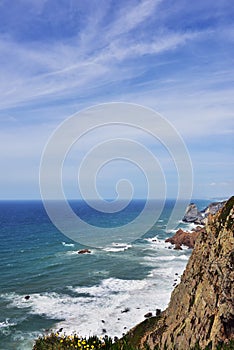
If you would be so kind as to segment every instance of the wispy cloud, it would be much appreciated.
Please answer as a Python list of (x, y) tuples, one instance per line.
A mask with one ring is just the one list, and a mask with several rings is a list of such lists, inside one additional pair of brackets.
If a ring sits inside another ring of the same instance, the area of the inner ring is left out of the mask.
[[(141, 68), (135, 70), (135, 65), (124, 67), (130, 59), (133, 62), (147, 55), (154, 56), (175, 49), (179, 46), (185, 45), (187, 41), (192, 41), (200, 35), (194, 31), (174, 32), (166, 31), (157, 33), (154, 26), (148, 29), (143, 28), (144, 38), (148, 32), (147, 39), (136, 38), (139, 34), (139, 26), (156, 16), (160, 15), (156, 10), (161, 1), (148, 0), (137, 3), (131, 3), (119, 8), (118, 12), (111, 15), (113, 20), (107, 25), (103, 25), (103, 19), (110, 11), (107, 6), (103, 11), (91, 12), (87, 25), (69, 40), (49, 42), (16, 41), (8, 35), (0, 36), (1, 66), (1, 73), (0, 92), (3, 97), (0, 106), (4, 108), (11, 107), (23, 103), (47, 98), (51, 99), (69, 96), (79, 96), (92, 94), (92, 86), (99, 87), (106, 84), (133, 79), (138, 76)], [(132, 30), (136, 30), (136, 36), (128, 35)], [(121, 62), (122, 68), (118, 68)]]
[(122, 34), (128, 33), (132, 30), (136, 29), (140, 25), (148, 19), (152, 17), (152, 15), (156, 15), (157, 6), (163, 1), (161, 0), (147, 0), (136, 3), (138, 2), (128, 4), (127, 2), (124, 7), (120, 7), (120, 11), (116, 15), (116, 17), (109, 27), (109, 30), (107, 36), (108, 42), (114, 38), (122, 36)]
[[(9, 58), (8, 63), (4, 66), (4, 70), (1, 75), (1, 95), (5, 97), (1, 102), (1, 107), (4, 108), (23, 102), (49, 96), (51, 98), (61, 94), (65, 97), (68, 94), (82, 96), (82, 89), (87, 90), (92, 90), (92, 84), (100, 86), (104, 84), (133, 78), (138, 76), (140, 69), (137, 71), (130, 67), (119, 71), (118, 64), (124, 61), (138, 59), (145, 55), (154, 55), (175, 49), (189, 40), (193, 40), (198, 35), (194, 33), (174, 34), (166, 34), (163, 38), (153, 38), (152, 42), (144, 43), (135, 43), (125, 40), (124, 45), (120, 40), (112, 42), (111, 44), (88, 58), (82, 57), (82, 52), (79, 58), (79, 50), (75, 46), (67, 45), (50, 47), (44, 47), (42, 51), (37, 47), (22, 47), (15, 43), (7, 41), (5, 44), (2, 39), (0, 46), (4, 47), (4, 55)], [(14, 59), (10, 56), (14, 51)]]

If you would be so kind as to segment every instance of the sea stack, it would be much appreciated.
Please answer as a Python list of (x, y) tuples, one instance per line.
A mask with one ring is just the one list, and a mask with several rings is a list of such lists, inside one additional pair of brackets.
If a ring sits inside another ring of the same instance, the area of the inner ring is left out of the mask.
[(200, 211), (199, 212), (197, 206), (193, 203), (192, 203), (187, 207), (186, 212), (182, 220), (182, 221), (187, 222), (193, 222), (199, 224), (204, 224), (204, 218)]

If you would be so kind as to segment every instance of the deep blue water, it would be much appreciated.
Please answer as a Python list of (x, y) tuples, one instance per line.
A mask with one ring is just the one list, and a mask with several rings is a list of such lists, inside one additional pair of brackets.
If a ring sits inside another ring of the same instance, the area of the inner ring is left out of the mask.
[[(7, 350), (20, 349), (27, 350), (32, 348), (33, 340), (47, 329), (56, 329), (61, 326), (68, 332), (77, 331), (82, 335), (99, 334), (103, 332), (101, 320), (105, 318), (107, 334), (120, 336), (124, 330), (124, 326), (128, 328), (141, 321), (145, 312), (165, 307), (168, 302), (176, 272), (182, 273), (190, 254), (190, 250), (177, 251), (170, 249), (168, 245), (164, 243), (164, 239), (175, 232), (166, 232), (165, 228), (173, 206), (173, 201), (167, 201), (161, 216), (148, 233), (141, 238), (131, 243), (127, 242), (118, 243), (102, 249), (96, 248), (91, 249), (91, 254), (80, 255), (76, 252), (84, 247), (78, 243), (72, 241), (57, 230), (48, 217), (42, 203), (38, 201), (0, 201), (0, 270), (1, 274), (0, 295), (0, 350)], [(120, 226), (130, 221), (140, 213), (144, 205), (144, 201), (134, 201), (120, 213), (112, 214), (101, 214), (91, 209), (83, 202), (74, 202), (70, 203), (76, 213), (91, 224), (106, 227), (111, 221), (113, 226)], [(209, 201), (195, 201), (201, 210), (207, 205)], [(124, 307), (129, 307), (131, 311), (126, 315), (120, 312)], [(25, 300), (25, 295), (30, 295), (30, 300)], [(181, 226), (187, 227), (184, 223), (177, 223)]]

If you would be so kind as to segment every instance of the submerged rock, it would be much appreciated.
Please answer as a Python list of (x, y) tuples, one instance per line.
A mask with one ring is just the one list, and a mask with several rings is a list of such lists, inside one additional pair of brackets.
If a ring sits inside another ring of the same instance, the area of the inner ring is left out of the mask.
[(128, 307), (123, 310), (121, 310), (121, 313), (126, 313), (130, 311), (130, 309)]
[(78, 253), (79, 254), (87, 254), (88, 252), (88, 254), (92, 252), (88, 249), (81, 249), (83, 250), (79, 250)]

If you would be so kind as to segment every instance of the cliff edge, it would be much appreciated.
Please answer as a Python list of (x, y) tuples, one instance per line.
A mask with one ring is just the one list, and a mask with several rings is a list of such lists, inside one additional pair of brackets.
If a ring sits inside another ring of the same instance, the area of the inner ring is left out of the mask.
[(176, 287), (172, 293), (170, 302), (166, 310), (162, 312), (160, 316), (151, 318), (143, 322), (130, 331), (127, 336), (130, 342), (135, 346), (143, 347), (147, 346), (151, 349), (187, 350), (198, 345), (203, 349), (207, 347), (214, 350), (218, 344), (222, 344), (234, 338), (234, 220), (234, 197), (231, 197), (222, 208), (214, 215), (209, 214), (206, 226), (206, 233), (201, 232), (196, 241), (195, 246), (186, 268), (181, 278), (180, 284)]

